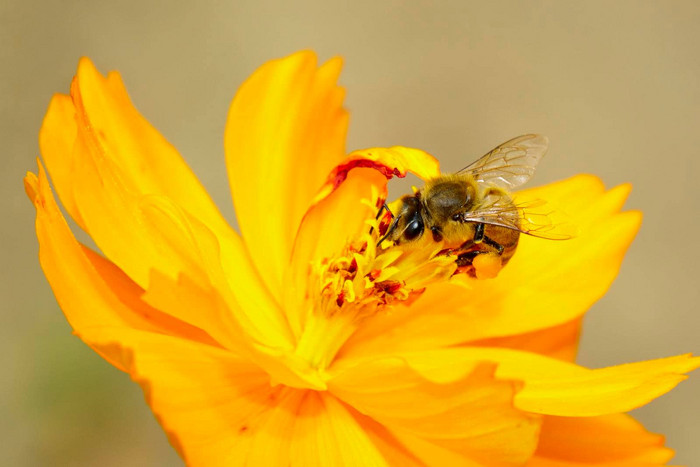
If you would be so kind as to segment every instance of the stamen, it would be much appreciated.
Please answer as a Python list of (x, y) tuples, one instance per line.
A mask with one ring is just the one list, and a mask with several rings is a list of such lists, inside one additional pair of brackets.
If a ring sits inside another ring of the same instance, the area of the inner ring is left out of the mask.
[[(335, 258), (327, 258), (312, 266), (312, 282), (316, 281), (318, 288), (311, 287), (309, 299), (313, 306), (297, 346), (296, 353), (321, 371), (328, 366), (344, 343), (365, 320), (399, 304), (410, 304), (422, 294), (426, 287), (432, 283), (449, 279), (457, 268), (455, 257), (444, 254), (444, 246), (427, 235), (414, 242), (394, 244), (388, 240), (378, 247), (376, 242), (387, 230), (391, 214), (387, 213), (376, 219), (371, 218), (366, 221), (367, 229), (360, 237), (346, 245), (343, 251)], [(378, 205), (366, 199), (365, 204), (372, 206)]]

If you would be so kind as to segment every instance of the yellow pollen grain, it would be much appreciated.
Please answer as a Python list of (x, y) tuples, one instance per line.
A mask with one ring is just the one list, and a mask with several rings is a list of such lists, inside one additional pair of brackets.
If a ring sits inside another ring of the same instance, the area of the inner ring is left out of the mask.
[(343, 290), (344, 297), (347, 302), (354, 302), (356, 298), (355, 290), (353, 282), (349, 280), (346, 280), (343, 285), (342, 292)]

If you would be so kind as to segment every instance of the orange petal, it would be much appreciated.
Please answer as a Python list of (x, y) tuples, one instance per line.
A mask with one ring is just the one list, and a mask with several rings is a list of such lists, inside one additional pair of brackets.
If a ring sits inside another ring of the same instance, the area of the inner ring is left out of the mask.
[(375, 203), (381, 190), (385, 188), (386, 180), (382, 175), (371, 169), (364, 168), (353, 171), (344, 183), (326, 199), (312, 208), (304, 218), (297, 237), (291, 263), (286, 273), (285, 286), (285, 301), (287, 318), (291, 328), (298, 336), (306, 321), (306, 314), (312, 311), (313, 302), (303, 306), (304, 300), (313, 300), (315, 296), (308, 293), (311, 288), (321, 289), (321, 284), (310, 282), (312, 264), (326, 258), (337, 257), (349, 240), (356, 239), (363, 230), (369, 230), (366, 220), (376, 214)]
[[(685, 355), (639, 362), (592, 370), (570, 363), (531, 353), (507, 349), (475, 347), (460, 347), (447, 349), (399, 354), (402, 358), (408, 360), (413, 367), (419, 366), (428, 368), (445, 378), (459, 376), (461, 368), (472, 366), (477, 360), (497, 363), (496, 378), (521, 381), (526, 384), (515, 396), (515, 405), (518, 409), (539, 414), (573, 417), (585, 417), (625, 412), (641, 406), (669, 391), (686, 378), (686, 373), (700, 367), (700, 357)], [(352, 361), (345, 360), (341, 365), (351, 365)]]
[(40, 248), (39, 255), (42, 268), (67, 319), (77, 333), (94, 326), (117, 326), (166, 333), (208, 343), (214, 343), (205, 332), (170, 316), (150, 306), (140, 298), (144, 291), (110, 262), (77, 242), (53, 198), (43, 166), (39, 162), (39, 176), (29, 173), (25, 179), (25, 188), (37, 211), (36, 220), (36, 230)]
[(425, 181), (440, 175), (439, 161), (424, 151), (412, 148), (396, 146), (389, 148), (373, 148), (354, 151), (340, 164), (331, 171), (324, 184), (314, 198), (314, 205), (332, 193), (346, 178), (353, 169), (366, 167), (375, 169), (381, 173), (388, 179), (394, 176), (403, 177), (410, 171)]
[(647, 432), (641, 424), (627, 414), (613, 414), (604, 416), (579, 418), (544, 416), (536, 456), (551, 461), (571, 462), (577, 465), (620, 465), (619, 463), (634, 465), (665, 465), (673, 456), (673, 451), (664, 447), (664, 436)]
[[(235, 332), (236, 324), (243, 326), (251, 337), (277, 344), (285, 341), (284, 324), (275, 304), (268, 299), (265, 307), (254, 308), (247, 303), (245, 309), (237, 300), (223, 270), (225, 259), (220, 255), (224, 250), (214, 235), (206, 226), (187, 214), (166, 197), (154, 195), (140, 197), (132, 195), (116, 180), (117, 168), (110, 174), (104, 169), (101, 180), (82, 172), (91, 170), (90, 161), (85, 161), (78, 170), (76, 184), (93, 196), (80, 200), (81, 211), (91, 234), (104, 253), (146, 290), (151, 297), (159, 291), (170, 293), (157, 283), (152, 283), (154, 277), (162, 276), (171, 283), (178, 280), (183, 284), (183, 276), (208, 294), (217, 294), (224, 298), (227, 308), (202, 306), (170, 308), (162, 310), (203, 329), (223, 345), (230, 347), (242, 335)], [(263, 322), (274, 322), (278, 326), (262, 327)], [(260, 286), (244, 293), (252, 294), (262, 290)], [(256, 284), (252, 278), (244, 282)], [(159, 302), (150, 298), (151, 304)], [(245, 319), (252, 315), (254, 320)]]
[(290, 266), (285, 277), (285, 301), (288, 319), (293, 331), (298, 332), (303, 326), (305, 317), (302, 313), (308, 308), (299, 304), (309, 295), (307, 291), (314, 287), (320, 288), (320, 284), (309, 284), (309, 267), (326, 258), (337, 257), (350, 240), (358, 240), (361, 234), (370, 230), (366, 220), (376, 217), (378, 201), (386, 199), (387, 179), (395, 175), (403, 177), (409, 170), (428, 175), (431, 170), (439, 172), (437, 162), (431, 155), (419, 150), (400, 147), (389, 148), (375, 148), (351, 154), (344, 163), (334, 169), (303, 219), (295, 240)]
[(348, 116), (342, 105), (344, 90), (336, 85), (342, 62), (336, 58), (317, 68), (315, 53), (307, 51), (269, 62), (256, 71), (240, 88), (230, 107), (226, 129), (225, 142), (228, 172), (239, 226), (257, 267), (274, 296), (281, 298), (282, 275), (290, 256), (293, 240), (304, 212), (328, 173), (343, 158)]
[(306, 275), (308, 267), (312, 262), (337, 256), (349, 241), (358, 239), (362, 232), (369, 230), (366, 220), (376, 214), (376, 201), (381, 197), (386, 185), (386, 179), (378, 172), (372, 169), (362, 168), (353, 171), (336, 191), (309, 211), (303, 221), (296, 239), (292, 260), (292, 275)]
[(449, 282), (431, 286), (410, 308), (373, 318), (349, 340), (342, 352), (347, 357), (408, 350), (430, 349), (499, 337), (514, 336), (561, 325), (578, 318), (605, 293), (616, 276), (625, 253), (640, 226), (641, 216), (638, 212), (619, 212), (629, 191), (629, 186), (622, 186), (606, 192), (598, 178), (583, 175), (518, 194), (519, 199), (539, 198), (570, 215), (571, 221), (579, 227), (579, 236), (562, 242), (521, 235), (518, 251), (496, 279), (474, 280), (459, 276)]
[[(521, 465), (521, 462), (512, 463), (507, 461), (504, 463), (495, 464), (495, 460), (491, 459), (483, 461), (477, 461), (472, 458), (470, 452), (461, 448), (461, 446), (450, 446), (450, 443), (443, 440), (428, 439), (413, 435), (401, 430), (392, 430), (392, 435), (409, 449), (412, 455), (419, 459), (421, 465), (433, 467), (451, 466), (470, 467), (482, 467), (486, 465), (495, 465), (502, 466)], [(460, 444), (459, 440), (452, 444)], [(503, 449), (509, 449), (509, 447), (504, 446)]]
[(170, 439), (188, 465), (198, 466), (259, 465), (277, 465), (290, 464), (296, 466), (319, 465), (388, 465), (370, 437), (342, 404), (327, 394), (278, 386), (273, 388), (266, 373), (226, 351), (158, 334), (101, 327), (82, 339), (99, 351), (121, 355), (123, 364), (134, 380), (143, 387), (147, 400)]
[[(362, 428), (370, 439), (380, 452), (389, 466), (404, 466), (408, 467), (421, 466), (429, 464), (424, 458), (413, 454), (406, 446), (411, 443), (403, 442), (388, 429), (384, 426), (371, 418), (360, 413), (348, 405), (343, 405)], [(450, 465), (442, 463), (441, 465)]]
[[(347, 403), (385, 426), (400, 439), (411, 440), (415, 438), (422, 439), (425, 449), (414, 450), (414, 442), (405, 442), (406, 448), (421, 458), (431, 449), (449, 454), (456, 459), (461, 458), (490, 465), (520, 465), (532, 455), (536, 445), (539, 426), (538, 418), (513, 408), (512, 401), (519, 384), (494, 378), (494, 366), (474, 361), (453, 367), (450, 360), (421, 361), (417, 365), (402, 356), (363, 360), (351, 366), (333, 368), (328, 390)], [(452, 371), (442, 371), (441, 366), (449, 365)]]
[[(296, 422), (293, 433), (286, 435), (292, 439), (289, 461), (268, 465), (281, 465), (288, 462), (293, 466), (373, 465), (382, 466), (396, 465), (388, 461), (397, 459), (396, 455), (399, 450), (398, 446), (392, 446), (387, 450), (380, 450), (375, 443), (376, 439), (350, 414), (354, 411), (326, 393), (309, 391), (306, 398), (296, 414)], [(408, 457), (405, 454), (398, 458), (404, 460)], [(393, 457), (386, 458), (385, 453)]]
[(569, 322), (549, 328), (506, 337), (499, 337), (471, 342), (468, 346), (498, 347), (525, 351), (535, 353), (557, 359), (572, 362), (576, 359), (582, 323), (582, 318), (578, 318)]
[[(90, 330), (114, 325), (125, 330), (132, 328), (164, 333), (214, 345), (222, 345), (258, 362), (271, 374), (281, 380), (294, 382), (298, 386), (313, 386), (319, 384), (307, 382), (302, 369), (290, 372), (288, 365), (280, 360), (284, 354), (276, 340), (269, 339), (270, 329), (264, 330), (268, 333), (262, 336), (255, 325), (266, 322), (260, 316), (243, 314), (234, 302), (224, 303), (217, 292), (196, 283), (187, 276), (182, 276), (176, 281), (160, 274), (154, 273), (150, 290), (146, 291), (132, 281), (112, 263), (77, 243), (54, 201), (42, 165), (38, 177), (29, 174), (25, 182), (27, 192), (37, 208), (37, 234), (39, 239), (41, 264), (62, 309), (75, 331), (86, 338), (90, 338)], [(123, 369), (119, 356), (109, 352), (99, 351), (102, 356), (116, 366)], [(248, 316), (253, 316), (257, 321), (253, 324)]]
[[(201, 466), (241, 465), (247, 462), (249, 456), (259, 455), (259, 448), (253, 449), (259, 436), (266, 436), (271, 417), (281, 407), (294, 406), (301, 396), (301, 391), (287, 389), (283, 387), (271, 388), (267, 374), (252, 364), (240, 359), (227, 351), (163, 335), (133, 330), (102, 327), (97, 329), (89, 329), (88, 335), (78, 334), (84, 341), (99, 352), (111, 354), (121, 358), (122, 365), (143, 388), (146, 399), (169, 438), (188, 465)], [(270, 444), (266, 448), (271, 459), (279, 459), (288, 453), (288, 447)]]
[(528, 467), (584, 467), (588, 466), (593, 467), (658, 467), (665, 466), (668, 464), (655, 462), (627, 461), (602, 462), (588, 463), (571, 462), (560, 460), (554, 460), (538, 456), (534, 456), (526, 465)]
[[(72, 104), (61, 96), (56, 97), (49, 109), (41, 134), (46, 157), (54, 168), (69, 209), (107, 256), (141, 287), (148, 289), (152, 274), (162, 274), (174, 282), (185, 274), (201, 288), (215, 287), (215, 292), (226, 298), (231, 309), (249, 310), (255, 328), (264, 329), (265, 341), (281, 346), (280, 341), (288, 341), (286, 326), (279, 307), (266, 292), (248, 257), (239, 237), (224, 221), (204, 190), (176, 152), (133, 108), (117, 74), (102, 77), (88, 60), (83, 59), (72, 87)], [(206, 315), (214, 310), (189, 308), (187, 320), (201, 326), (208, 320), (207, 331), (220, 338), (229, 331), (225, 316)]]
[[(230, 348), (238, 347), (242, 339), (251, 338), (258, 342), (276, 347), (291, 347), (290, 337), (286, 323), (278, 307), (269, 300), (256, 301), (255, 297), (261, 296), (260, 289), (246, 290), (246, 286), (252, 287), (257, 285), (238, 271), (228, 275), (224, 268), (224, 262), (229, 260), (220, 255), (225, 252), (213, 232), (195, 218), (190, 216), (167, 198), (150, 196), (141, 199), (140, 208), (143, 218), (139, 223), (143, 230), (144, 237), (152, 241), (152, 247), (159, 250), (171, 260), (179, 257), (180, 265), (176, 280), (154, 268), (151, 272), (146, 299), (153, 304), (169, 300), (176, 307), (160, 308), (164, 310), (172, 310), (172, 314), (207, 331), (220, 342)], [(184, 300), (180, 303), (172, 299), (176, 297), (183, 298), (183, 292), (177, 288), (190, 291), (198, 288), (201, 292), (194, 294), (192, 301)], [(200, 300), (203, 295), (216, 298)], [(235, 263), (228, 268), (237, 268)], [(233, 283), (237, 276), (240, 280)]]
[[(563, 363), (541, 357), (530, 358), (531, 354), (519, 352), (517, 357), (509, 361), (507, 365), (501, 359), (498, 375), (515, 378), (526, 373), (532, 375), (526, 379), (526, 388), (516, 396), (516, 406), (522, 409), (537, 413), (566, 416), (595, 416), (628, 411), (637, 408), (666, 393), (687, 378), (686, 373), (700, 367), (700, 358), (684, 355), (621, 365), (594, 370), (589, 370), (576, 367), (576, 373), (567, 374), (572, 367), (564, 370)], [(544, 370), (547, 374), (538, 374), (540, 370)]]
[(51, 100), (42, 124), (39, 136), (40, 151), (50, 174), (60, 200), (68, 213), (76, 222), (79, 226), (85, 230), (85, 225), (80, 215), (74, 196), (72, 183), (75, 160), (72, 155), (78, 131), (76, 120), (76, 109), (70, 96), (59, 94), (55, 94)]
[[(120, 167), (124, 176), (140, 193), (159, 194), (167, 196), (211, 227), (226, 229), (226, 224), (215, 205), (175, 148), (135, 109), (117, 72), (110, 72), (106, 78), (99, 73), (89, 59), (83, 58), (80, 62), (76, 79), (71, 91), (73, 100), (63, 95), (55, 95), (49, 107), (40, 132), (40, 148), (61, 199), (71, 215), (80, 221), (70, 195), (72, 182), (71, 167), (77, 163), (74, 156), (76, 135), (78, 131), (88, 131), (96, 146), (91, 149), (102, 151), (94, 156), (107, 158)], [(85, 125), (89, 125), (87, 129), (79, 129)]]
[(292, 262), (308, 263), (338, 253), (349, 240), (356, 238), (367, 228), (365, 220), (376, 215), (378, 197), (382, 201), (386, 195), (387, 180), (394, 176), (404, 177), (408, 171), (428, 177), (439, 173), (439, 167), (436, 159), (424, 152), (416, 149), (400, 147), (391, 148), (375, 148), (354, 152), (340, 165), (335, 168), (315, 197), (313, 205), (305, 215), (295, 240)]
[(140, 195), (127, 188), (123, 182), (123, 177), (119, 168), (105, 160), (102, 168), (96, 164), (96, 160), (86, 157), (88, 151), (86, 141), (81, 138), (78, 143), (81, 158), (76, 159), (77, 164), (73, 176), (73, 186), (80, 212), (88, 232), (103, 253), (139, 285), (144, 288), (148, 288), (150, 271), (155, 269), (171, 277), (175, 277), (184, 272), (191, 274), (203, 273), (200, 269), (195, 271), (190, 268), (197, 260), (191, 256), (196, 252), (191, 244), (186, 251), (173, 251), (171, 245), (161, 243), (165, 234), (148, 225), (148, 218), (141, 208)]

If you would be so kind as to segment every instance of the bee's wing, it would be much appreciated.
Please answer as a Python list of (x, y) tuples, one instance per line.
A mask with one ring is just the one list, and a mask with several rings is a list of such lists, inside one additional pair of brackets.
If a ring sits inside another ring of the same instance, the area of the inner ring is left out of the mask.
[(547, 151), (548, 143), (547, 137), (536, 134), (530, 134), (517, 137), (498, 146), (476, 161), (458, 172), (471, 174), (478, 182), (482, 182), (509, 190), (516, 188), (529, 180), (533, 174), (538, 163)]
[(533, 200), (524, 203), (492, 204), (463, 214), (462, 218), (464, 222), (476, 222), (499, 226), (518, 231), (525, 234), (537, 237), (554, 240), (564, 240), (573, 238), (578, 230), (562, 214), (550, 208), (544, 200)]

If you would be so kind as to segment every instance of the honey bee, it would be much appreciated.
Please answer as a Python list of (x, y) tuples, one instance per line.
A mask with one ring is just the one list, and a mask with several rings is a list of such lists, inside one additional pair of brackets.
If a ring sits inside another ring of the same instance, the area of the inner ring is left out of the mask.
[[(517, 249), (520, 233), (550, 239), (562, 239), (571, 238), (569, 234), (556, 228), (546, 214), (536, 214), (530, 210), (544, 203), (517, 204), (509, 191), (529, 181), (548, 146), (548, 139), (543, 135), (527, 134), (510, 140), (498, 146), (476, 161), (454, 174), (446, 174), (427, 181), (424, 187), (413, 194), (400, 197), (400, 207), (383, 237), (378, 241), (378, 245), (387, 240), (397, 244), (415, 242), (427, 234), (436, 242), (443, 242), (444, 248), (443, 253), (455, 255), (458, 270), (474, 275), (472, 264), (477, 256), (487, 254), (500, 260), (499, 269), (506, 265)], [(385, 209), (391, 213), (385, 203), (378, 215)]]

